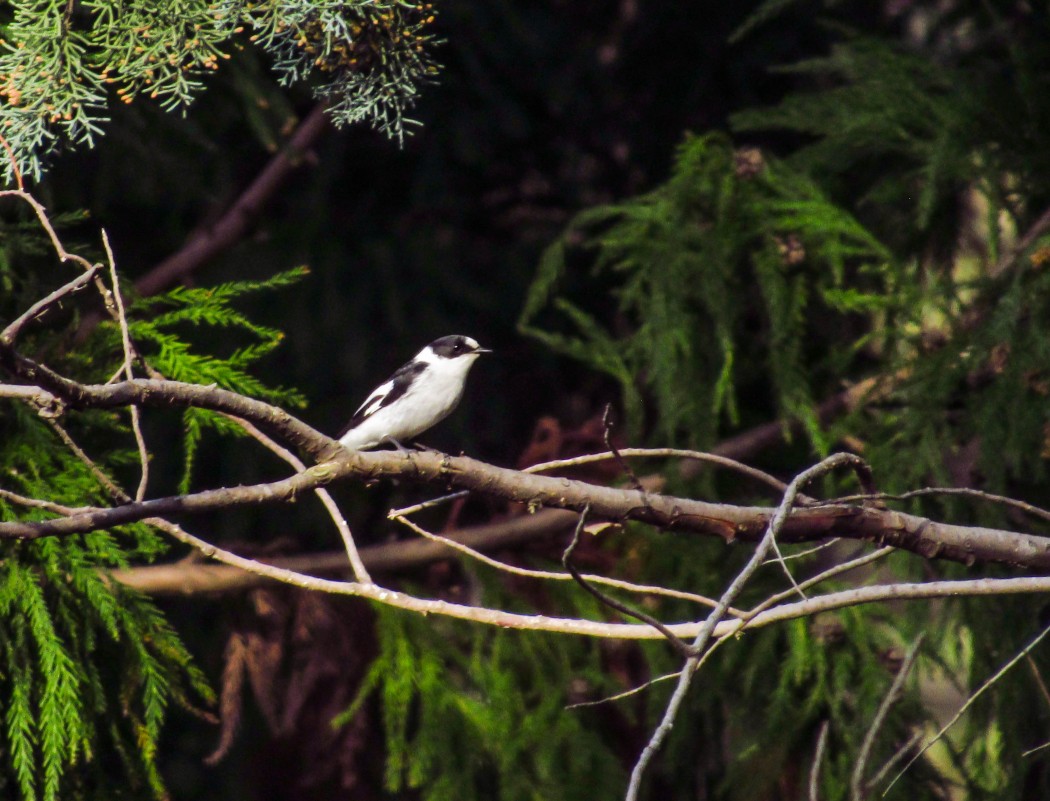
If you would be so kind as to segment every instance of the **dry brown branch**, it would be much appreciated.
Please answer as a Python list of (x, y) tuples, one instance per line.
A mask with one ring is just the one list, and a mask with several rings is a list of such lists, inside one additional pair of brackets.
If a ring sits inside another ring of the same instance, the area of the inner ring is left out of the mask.
[[(219, 562), (245, 573), (245, 586), (253, 586), (259, 579), (280, 582), (310, 590), (360, 597), (425, 614), (437, 614), (501, 627), (554, 632), (613, 639), (654, 639), (664, 636), (647, 625), (614, 623), (520, 614), (417, 598), (369, 584), (328, 580), (296, 571), (312, 557), (292, 558), (271, 563), (245, 558), (193, 536), (177, 525), (161, 518), (150, 518), (145, 521)], [(999, 595), (1021, 593), (1044, 593), (1050, 591), (1050, 577), (1029, 577), (1017, 579), (986, 579), (872, 586), (843, 591), (769, 609), (748, 620), (721, 621), (711, 634), (721, 640), (740, 633), (744, 628), (753, 629), (840, 608), (878, 602), (983, 595)], [(113, 578), (143, 590), (177, 591), (186, 594), (232, 588), (236, 577), (198, 565), (189, 575), (177, 565), (112, 572)], [(426, 541), (362, 549), (362, 558), (373, 571), (384, 571), (448, 556), (448, 549)], [(698, 635), (705, 623), (677, 623), (666, 626), (680, 638)], [(338, 554), (329, 565), (309, 564), (310, 568), (346, 572), (345, 554)], [(525, 527), (503, 532), (509, 545), (518, 537), (530, 538), (533, 533)], [(488, 527), (478, 527), (471, 538), (492, 542), (495, 533)], [(533, 516), (556, 515), (572, 523), (577, 515), (553, 510)], [(73, 513), (78, 510), (52, 505), (52, 511)], [(545, 519), (536, 522), (544, 529), (550, 525)], [(7, 492), (8, 497), (18, 502), (18, 496)]]
[(243, 238), (260, 215), (264, 206), (291, 172), (303, 163), (303, 156), (326, 129), (328, 124), (323, 103), (315, 106), (298, 126), (282, 149), (275, 155), (229, 208), (217, 220), (196, 229), (178, 251), (160, 263), (135, 282), (136, 291), (143, 296), (153, 295), (184, 279), (205, 263)]
[[(171, 564), (131, 568), (111, 572), (114, 579), (140, 591), (154, 595), (192, 595), (243, 590), (271, 583), (272, 578), (221, 564), (181, 561)], [(564, 532), (575, 523), (576, 514), (563, 510), (544, 510), (533, 515), (523, 516), (502, 522), (464, 528), (450, 534), (448, 538), (475, 551), (506, 549)], [(386, 544), (360, 548), (361, 560), (370, 572), (385, 574), (406, 570), (456, 556), (456, 552), (448, 543), (407, 540)], [(260, 560), (291, 572), (312, 575), (348, 575), (350, 567), (345, 551), (328, 552)], [(62, 509), (50, 509), (62, 514)]]
[[(642, 521), (670, 531), (691, 531), (733, 540), (757, 540), (772, 516), (773, 509), (721, 504), (595, 485), (573, 480), (534, 475), (489, 465), (476, 460), (428, 451), (405, 454), (383, 451), (350, 454), (328, 438), (279, 408), (217, 388), (144, 378), (107, 385), (83, 385), (69, 380), (10, 351), (17, 372), (44, 385), (36, 399), (39, 404), (55, 403), (55, 396), (71, 407), (116, 408), (134, 403), (155, 407), (202, 407), (248, 419), (264, 431), (323, 460), (306, 471), (270, 484), (209, 490), (191, 495), (157, 499), (110, 509), (101, 509), (57, 521), (1, 523), (0, 537), (34, 537), (76, 533), (133, 522), (150, 516), (213, 511), (237, 506), (288, 501), (338, 479), (398, 478), (474, 490), (535, 506), (552, 506), (579, 511), (589, 503), (596, 519)], [(989, 561), (1038, 568), (1050, 568), (1050, 539), (1020, 532), (944, 523), (895, 511), (846, 505), (795, 509), (786, 521), (780, 537), (782, 543), (817, 540), (835, 536), (874, 541), (915, 552), (927, 558), (940, 557), (964, 562)]]

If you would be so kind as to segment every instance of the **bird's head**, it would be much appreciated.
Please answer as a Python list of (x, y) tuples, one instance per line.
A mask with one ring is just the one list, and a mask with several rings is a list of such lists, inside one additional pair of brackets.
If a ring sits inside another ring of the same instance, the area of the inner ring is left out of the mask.
[(450, 335), (435, 340), (423, 349), (417, 358), (422, 361), (437, 362), (449, 360), (460, 361), (466, 364), (471, 364), (480, 354), (492, 352), (488, 349), (481, 347), (477, 341), (470, 337), (459, 335)]

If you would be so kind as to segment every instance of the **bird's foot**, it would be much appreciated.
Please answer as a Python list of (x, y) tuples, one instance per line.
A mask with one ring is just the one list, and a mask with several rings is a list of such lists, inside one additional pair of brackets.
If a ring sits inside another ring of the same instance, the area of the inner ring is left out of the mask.
[(406, 455), (411, 451), (403, 446), (401, 442), (392, 436), (387, 435), (383, 437), (380, 443), (388, 443), (393, 445), (401, 455)]

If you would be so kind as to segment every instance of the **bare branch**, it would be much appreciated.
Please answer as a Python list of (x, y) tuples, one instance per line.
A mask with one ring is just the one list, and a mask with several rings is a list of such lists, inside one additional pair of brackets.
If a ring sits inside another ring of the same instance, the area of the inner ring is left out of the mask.
[[(799, 589), (803, 591), (843, 573), (856, 569), (882, 558), (896, 549), (888, 546), (832, 567), (804, 581), (799, 585)], [(795, 593), (795, 587), (771, 596), (746, 613), (742, 618), (745, 625), (756, 618), (764, 611), (774, 606)]]
[(930, 496), (961, 496), (973, 498), (1007, 506), (1018, 509), (1041, 519), (1050, 521), (1050, 511), (1016, 499), (971, 488), (951, 487), (933, 487), (914, 490), (902, 493), (881, 493), (844, 496), (820, 502), (820, 505), (842, 503), (849, 503), (870, 500), (907, 500), (912, 498)]
[[(839, 467), (850, 466), (864, 483), (871, 473), (862, 459), (851, 454), (840, 453), (830, 456), (796, 476), (788, 486), (781, 503), (769, 520), (765, 534), (749, 560), (723, 593), (718, 605), (702, 624), (692, 644), (694, 654), (703, 654), (718, 624), (732, 602), (772, 549), (774, 540), (787, 520), (800, 489), (811, 480)], [(632, 771), (625, 801), (636, 801), (646, 767), (669, 733), (699, 664), (699, 659), (695, 655), (687, 659), (674, 693), (665, 710), (664, 716), (639, 757)]]
[(71, 253), (65, 249), (53, 227), (47, 214), (46, 208), (30, 194), (20, 188), (19, 190), (6, 190), (0, 191), (0, 198), (7, 197), (12, 197), (20, 199), (32, 207), (42, 227), (47, 234), (60, 261), (65, 262), (72, 261), (86, 271), (91, 271), (93, 264), (79, 255)]
[(455, 500), (469, 496), (470, 490), (463, 490), (448, 494), (422, 502), (407, 507), (391, 510), (387, 513), (387, 518), (393, 520), (399, 520), (407, 516), (429, 508), (433, 508)]
[(205, 263), (240, 240), (260, 216), (264, 205), (293, 170), (303, 163), (303, 155), (311, 147), (328, 126), (323, 102), (314, 107), (298, 126), (288, 141), (218, 220), (201, 227), (189, 237), (180, 249), (136, 281), (136, 290), (143, 296), (153, 295), (181, 281)]
[[(395, 476), (426, 483), (450, 484), (529, 504), (558, 506), (579, 511), (589, 503), (595, 517), (613, 520), (637, 520), (670, 530), (688, 530), (730, 539), (756, 540), (773, 515), (773, 509), (718, 504), (602, 486), (561, 478), (531, 475), (433, 451), (413, 453), (410, 459), (392, 451), (349, 453), (332, 440), (278, 408), (219, 388), (141, 378), (109, 385), (81, 385), (14, 353), (10, 353), (20, 374), (43, 385), (42, 401), (55, 395), (71, 406), (111, 408), (137, 403), (146, 406), (207, 408), (250, 420), (260, 428), (322, 459), (330, 459), (304, 474), (269, 485), (213, 490), (190, 497), (151, 500), (152, 508), (134, 505), (71, 520), (35, 523), (33, 528), (18, 528), (18, 523), (0, 523), (0, 537), (59, 535), (130, 522), (147, 516), (185, 511), (214, 511), (228, 506), (291, 500), (299, 493), (350, 476), (365, 480)], [(951, 525), (895, 511), (841, 505), (794, 510), (784, 525), (780, 542), (795, 542), (835, 536), (874, 540), (918, 553), (927, 558), (941, 557), (965, 562), (994, 561), (1040, 568), (1050, 567), (1050, 539), (985, 527)]]
[[(46, 421), (72, 453), (86, 466), (103, 488), (119, 503), (129, 503), (131, 499), (94, 460), (90, 458), (87, 454), (72, 438), (69, 434), (55, 419), (47, 418)], [(69, 519), (81, 514), (88, 514), (93, 510), (89, 507), (69, 515)]]
[(86, 272), (81, 273), (76, 278), (55, 290), (29, 307), (26, 311), (7, 326), (0, 333), (0, 341), (5, 345), (9, 346), (16, 340), (22, 329), (31, 321), (47, 311), (51, 307), (67, 296), (71, 295), (82, 289), (96, 277), (101, 269), (101, 265), (91, 265)]
[(28, 507), (44, 509), (53, 513), (63, 515), (69, 515), (85, 511), (87, 507), (70, 507), (44, 500), (27, 497), (6, 489), (0, 489), (0, 498), (14, 504)]
[[(369, 571), (387, 573), (413, 568), (455, 556), (451, 542), (473, 549), (492, 550), (504, 549), (558, 534), (571, 528), (577, 517), (573, 512), (551, 509), (501, 522), (464, 528), (452, 533), (442, 542), (407, 540), (360, 548), (361, 559)], [(272, 582), (268, 577), (220, 564), (181, 561), (170, 564), (146, 566), (111, 572), (114, 579), (143, 592), (156, 595), (190, 595), (236, 591), (260, 586)], [(352, 572), (344, 550), (261, 560), (295, 573), (318, 575), (347, 575)], [(73, 510), (51, 509), (68, 515)]]
[(920, 730), (913, 733), (895, 752), (886, 762), (874, 775), (868, 783), (869, 788), (877, 786), (894, 767), (906, 756), (909, 751), (915, 747), (922, 738), (923, 732)]
[(585, 701), (572, 704), (566, 706), (566, 710), (595, 706), (613, 702), (633, 696), (659, 683), (680, 677), (682, 671), (678, 671), (671, 673), (662, 675), (647, 681), (637, 686), (611, 696), (591, 701)]
[[(337, 504), (329, 492), (325, 489), (319, 487), (314, 490), (315, 495), (319, 498), (340, 534), (342, 541), (356, 580), (362, 583), (371, 583), (371, 578), (360, 556), (350, 528)], [(252, 437), (300, 472), (306, 470), (306, 466), (297, 456), (281, 446), (271, 438), (247, 421), (230, 415), (225, 415), (235, 422)]]
[(621, 470), (629, 479), (633, 488), (644, 494), (645, 490), (637, 476), (623, 457), (623, 456), (611, 439), (612, 425), (610, 417), (612, 407), (612, 403), (607, 403), (604, 409), (602, 421), (604, 441), (606, 446), (616, 461)]
[[(528, 473), (544, 473), (552, 470), (589, 464), (614, 459), (617, 453), (622, 457), (677, 458), (712, 464), (738, 472), (772, 488), (782, 495), (788, 485), (766, 472), (730, 458), (712, 453), (684, 449), (668, 448), (622, 448), (615, 453), (611, 451), (602, 453), (588, 454), (531, 465), (522, 471)], [(801, 505), (812, 503), (814, 499), (800, 495), (799, 500)]]
[[(127, 322), (126, 314), (112, 250), (107, 233), (103, 228), (102, 239), (107, 256), (113, 288), (112, 293), (123, 345), (124, 363), (123, 368), (125, 376), (129, 381), (135, 378), (132, 364), (134, 350)], [(132, 428), (138, 449), (141, 469), (140, 481), (135, 494), (135, 501), (141, 501), (145, 498), (149, 477), (149, 454), (141, 428), (139, 406), (133, 403), (130, 407)]]

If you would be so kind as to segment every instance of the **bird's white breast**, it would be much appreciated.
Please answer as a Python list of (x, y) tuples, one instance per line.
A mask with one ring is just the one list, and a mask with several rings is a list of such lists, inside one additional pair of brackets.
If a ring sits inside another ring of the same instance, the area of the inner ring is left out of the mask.
[(389, 438), (406, 444), (413, 438), (442, 420), (455, 409), (462, 397), (467, 374), (476, 357), (472, 355), (449, 359), (431, 356), (427, 360), (427, 369), (420, 373), (405, 394), (392, 404), (380, 409), (347, 433), (339, 442), (354, 451), (376, 447)]

